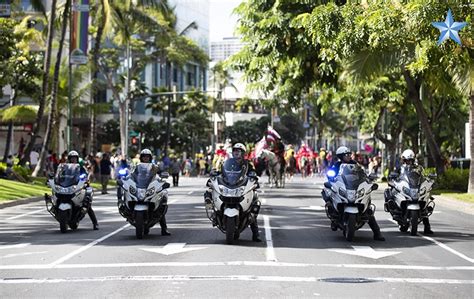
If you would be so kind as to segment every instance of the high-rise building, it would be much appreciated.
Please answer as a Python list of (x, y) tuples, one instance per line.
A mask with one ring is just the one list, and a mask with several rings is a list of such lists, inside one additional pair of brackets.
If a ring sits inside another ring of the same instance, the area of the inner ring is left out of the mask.
[(226, 37), (221, 41), (215, 42), (211, 42), (210, 57), (212, 61), (221, 61), (226, 59), (240, 51), (242, 49), (243, 45), (238, 37)]

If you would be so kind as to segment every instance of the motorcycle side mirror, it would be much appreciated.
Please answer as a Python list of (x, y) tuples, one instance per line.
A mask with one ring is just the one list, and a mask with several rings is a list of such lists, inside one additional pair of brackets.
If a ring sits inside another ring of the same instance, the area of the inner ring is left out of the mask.
[(377, 179), (379, 177), (375, 174), (373, 173), (369, 175), (368, 178), (372, 181)]
[(378, 189), (378, 184), (373, 184), (371, 188), (373, 192), (374, 191)]
[(165, 189), (170, 188), (170, 184), (167, 182), (166, 181), (163, 185), (163, 189)]
[(48, 179), (53, 179), (54, 177), (54, 173), (48, 173)]
[(169, 177), (169, 173), (167, 172), (162, 172), (160, 175), (161, 178), (164, 179), (168, 178)]
[(329, 188), (330, 190), (331, 187), (331, 183), (329, 182), (324, 182), (324, 187)]
[(210, 175), (212, 177), (218, 176), (220, 173), (219, 171), (215, 170), (211, 170)]

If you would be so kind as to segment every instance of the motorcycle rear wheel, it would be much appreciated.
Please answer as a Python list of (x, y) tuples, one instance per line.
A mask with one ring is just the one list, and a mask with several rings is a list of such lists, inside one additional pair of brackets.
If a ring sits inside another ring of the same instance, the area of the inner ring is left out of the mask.
[(136, 211), (135, 220), (136, 235), (137, 239), (142, 239), (144, 234), (144, 211)]
[(234, 217), (227, 217), (225, 221), (226, 221), (226, 243), (230, 245), (232, 245), (234, 241), (235, 228), (236, 224), (236, 218)]

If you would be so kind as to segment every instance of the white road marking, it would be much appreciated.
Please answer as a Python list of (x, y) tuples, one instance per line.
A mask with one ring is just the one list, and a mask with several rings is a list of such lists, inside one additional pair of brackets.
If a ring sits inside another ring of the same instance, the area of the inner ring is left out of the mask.
[(19, 243), (21, 244), (9, 245), (4, 245), (0, 246), (0, 250), (3, 249), (20, 248), (21, 248), (31, 245), (31, 243)]
[(16, 219), (29, 215), (35, 214), (46, 211), (46, 209), (45, 208), (41, 208), (43, 209), (33, 211), (19, 215), (8, 218), (5, 219), (8, 220), (12, 220)]
[(86, 250), (103, 241), (112, 236), (129, 227), (130, 225), (131, 224), (127, 224), (109, 234), (93, 241), (86, 245), (78, 249), (59, 259), (52, 263), (51, 264), (52, 268), (53, 267), (64, 262), (65, 261)]
[(123, 263), (91, 264), (61, 264), (54, 266), (50, 264), (10, 265), (0, 265), (0, 270), (25, 270), (48, 269), (76, 269), (109, 268), (124, 268), (147, 267), (222, 267), (229, 266), (233, 267), (237, 266), (250, 267), (288, 267), (299, 268), (304, 267), (327, 268), (343, 268), (366, 269), (410, 270), (443, 271), (474, 271), (474, 266), (427, 266), (405, 265), (397, 265), (393, 264), (389, 265), (379, 264), (316, 264), (296, 263), (257, 261), (229, 261), (227, 262), (161, 262), (139, 263)]
[(265, 235), (267, 247), (266, 250), (266, 255), (267, 261), (277, 262), (277, 260), (273, 246), (272, 236), (270, 223), (268, 215), (263, 215), (265, 231)]
[(267, 201), (268, 200), (264, 197), (263, 197), (260, 199), (261, 203), (261, 204), (266, 205)]
[(299, 209), (307, 209), (319, 211), (325, 211), (325, 207), (323, 206), (311, 206), (307, 207), (299, 207)]
[[(422, 237), (423, 238), (432, 242), (444, 249), (454, 254), (471, 263), (474, 263), (474, 259), (472, 258), (470, 258), (463, 254), (438, 241), (433, 238), (417, 233), (417, 235)], [(387, 219), (390, 221), (398, 225), (398, 223), (392, 219)]]
[(402, 252), (396, 251), (376, 251), (370, 247), (368, 246), (352, 246), (354, 250), (346, 249), (327, 249), (330, 251), (347, 254), (352, 255), (360, 256), (373, 259), (379, 259), (381, 258), (390, 256), (401, 253)]
[(470, 258), (463, 254), (457, 251), (438, 241), (433, 238), (423, 235), (419, 234), (418, 235), (436, 244), (442, 248), (454, 254), (471, 263), (474, 263), (474, 259), (472, 258)]
[(442, 284), (474, 284), (474, 280), (444, 279), (412, 278), (378, 277), (370, 278), (372, 277), (339, 277), (335, 278), (311, 277), (272, 276), (239, 275), (221, 276), (209, 276), (201, 275), (197, 276), (183, 275), (150, 275), (148, 276), (117, 276), (85, 277), (55, 278), (31, 279), (12, 279), (4, 278), (0, 279), (0, 284), (52, 284), (78, 282), (96, 282), (119, 281), (255, 281), (278, 282), (335, 282), (339, 281), (347, 283), (352, 283), (377, 282), (382, 283), (387, 282), (391, 283)]
[(29, 252), (14, 254), (9, 254), (2, 257), (0, 257), (1, 258), (8, 258), (21, 256), (25, 256), (29, 255), (38, 254), (46, 253), (49, 251), (42, 251), (38, 252)]
[(170, 255), (178, 253), (187, 252), (197, 250), (205, 249), (208, 247), (192, 247), (184, 248), (186, 244), (187, 243), (169, 243), (167, 244), (161, 248), (139, 248), (142, 250), (165, 255)]
[(205, 207), (203, 206), (194, 206), (194, 208), (199, 209), (205, 209)]
[(195, 191), (190, 191), (186, 194), (190, 195)]

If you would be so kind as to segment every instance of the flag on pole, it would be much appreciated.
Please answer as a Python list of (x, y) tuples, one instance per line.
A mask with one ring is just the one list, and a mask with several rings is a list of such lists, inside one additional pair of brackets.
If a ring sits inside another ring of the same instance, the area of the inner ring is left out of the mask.
[(70, 55), (70, 64), (86, 64), (88, 60), (87, 54), (88, 48), (88, 39), (89, 5), (89, 0), (74, 0), (72, 5), (71, 32)]
[(267, 135), (271, 135), (273, 138), (274, 139), (281, 139), (281, 137), (278, 132), (269, 125), (268, 124), (267, 131)]

